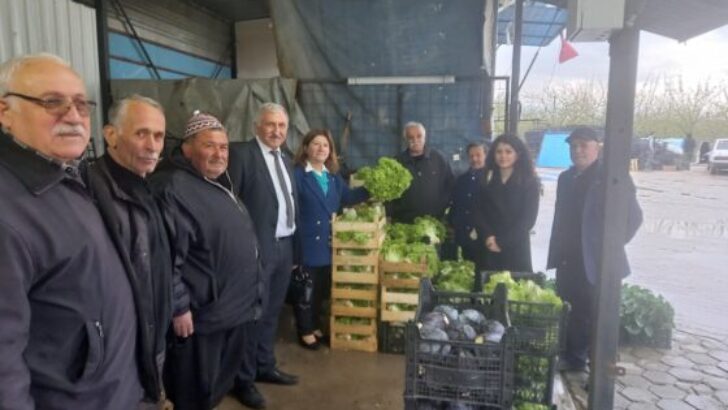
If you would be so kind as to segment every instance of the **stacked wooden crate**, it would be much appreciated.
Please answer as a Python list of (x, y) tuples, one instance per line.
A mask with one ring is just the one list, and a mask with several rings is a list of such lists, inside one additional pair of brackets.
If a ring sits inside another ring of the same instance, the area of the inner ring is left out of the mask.
[(414, 319), (419, 300), (418, 295), (421, 277), (429, 275), (427, 263), (391, 262), (381, 260), (379, 265), (380, 275), (380, 300), (379, 351), (386, 353), (403, 354), (405, 347), (405, 326), (407, 321)]
[[(331, 314), (330, 328), (332, 349), (357, 350), (377, 352), (377, 309), (379, 278), (379, 253), (384, 237), (385, 220), (383, 215), (379, 220), (372, 222), (356, 222), (342, 221), (335, 214), (332, 220), (332, 269)], [(336, 235), (340, 232), (354, 232), (367, 233), (370, 238), (364, 243), (357, 243), (353, 241), (341, 241)]]

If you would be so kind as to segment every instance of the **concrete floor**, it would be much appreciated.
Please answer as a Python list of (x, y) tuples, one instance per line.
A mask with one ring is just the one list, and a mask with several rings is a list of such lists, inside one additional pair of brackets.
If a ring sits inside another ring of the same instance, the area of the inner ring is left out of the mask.
[[(257, 385), (266, 398), (269, 410), (387, 410), (402, 409), (403, 399), (405, 366), (404, 356), (376, 353), (335, 351), (324, 348), (317, 351), (309, 351), (299, 346), (296, 341), (290, 308), (286, 307), (281, 318), (280, 337), (276, 347), (276, 352), (280, 367), (285, 371), (298, 375), (301, 379), (298, 385), (290, 387), (261, 384)], [(227, 396), (217, 410), (239, 410), (246, 409), (235, 398)]]

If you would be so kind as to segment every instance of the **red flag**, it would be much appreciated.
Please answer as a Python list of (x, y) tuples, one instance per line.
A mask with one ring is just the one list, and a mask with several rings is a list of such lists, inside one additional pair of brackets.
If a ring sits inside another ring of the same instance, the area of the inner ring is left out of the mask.
[(559, 63), (563, 63), (579, 55), (576, 50), (566, 39), (562, 32), (560, 36), (561, 40), (561, 46), (559, 56)]

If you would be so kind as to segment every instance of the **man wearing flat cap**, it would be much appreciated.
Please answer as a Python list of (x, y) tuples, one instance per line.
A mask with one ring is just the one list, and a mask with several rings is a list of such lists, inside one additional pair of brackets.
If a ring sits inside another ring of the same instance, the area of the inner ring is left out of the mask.
[(176, 409), (207, 410), (217, 405), (230, 388), (244, 358), (246, 325), (260, 316), (260, 271), (257, 240), (252, 221), (245, 206), (235, 193), (227, 172), (228, 160), (228, 137), (223, 125), (213, 116), (196, 112), (188, 121), (181, 149), (159, 165), (160, 169), (149, 180), (165, 216), (172, 241), (171, 245), (174, 257), (173, 288), (173, 343), (168, 352), (165, 379), (169, 395)]
[[(554, 219), (550, 241), (547, 269), (556, 268), (556, 281), (557, 293), (572, 306), (566, 336), (566, 348), (560, 360), (560, 369), (566, 371), (582, 371), (586, 369), (591, 338), (598, 268), (602, 246), (601, 228), (604, 218), (604, 173), (599, 158), (601, 139), (598, 133), (590, 128), (576, 128), (566, 140), (569, 145), (573, 166), (559, 175)], [(623, 244), (627, 244), (636, 233), (642, 221), (642, 212), (636, 198), (636, 188), (629, 177), (629, 205), (622, 216), (628, 220), (628, 232)], [(626, 254), (623, 247), (615, 264), (622, 277), (628, 276), (630, 270)]]

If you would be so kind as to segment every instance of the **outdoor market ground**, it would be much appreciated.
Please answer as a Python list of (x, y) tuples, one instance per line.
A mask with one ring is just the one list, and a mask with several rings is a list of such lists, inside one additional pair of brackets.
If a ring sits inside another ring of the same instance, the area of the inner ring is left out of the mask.
[[(710, 176), (702, 166), (687, 172), (665, 171), (633, 174), (638, 190), (638, 196), (645, 213), (645, 223), (628, 248), (634, 273), (627, 282), (645, 286), (665, 296), (675, 307), (677, 325), (671, 350), (639, 349), (632, 348), (622, 349), (620, 365), (627, 371), (616, 384), (615, 409), (728, 409), (728, 322), (726, 318), (728, 287), (728, 175)], [(268, 401), (268, 409), (335, 410), (354, 409), (401, 409), (404, 384), (404, 357), (396, 355), (333, 351), (325, 349), (315, 352), (306, 351), (295, 343), (290, 313), (286, 311), (281, 320), (281, 338), (277, 346), (277, 354), (282, 368), (301, 376), (300, 384), (293, 387), (258, 385)], [(555, 183), (559, 170), (541, 169), (540, 174), (545, 185), (539, 215), (532, 242), (535, 269), (544, 269), (553, 210)], [(584, 403), (583, 375), (566, 375), (577, 406)], [(236, 410), (245, 408), (232, 397), (227, 397), (217, 409)]]

